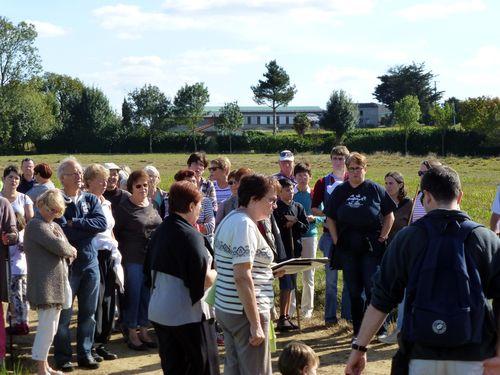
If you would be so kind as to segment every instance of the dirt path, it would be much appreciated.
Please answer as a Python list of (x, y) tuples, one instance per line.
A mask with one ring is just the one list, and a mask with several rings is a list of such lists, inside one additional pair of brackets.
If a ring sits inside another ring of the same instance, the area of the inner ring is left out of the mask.
[[(346, 324), (327, 329), (321, 325), (321, 319), (314, 319), (303, 324), (302, 332), (278, 334), (278, 351), (273, 354), (273, 370), (277, 373), (277, 360), (281, 349), (289, 342), (293, 340), (301, 340), (313, 348), (320, 357), (320, 366), (317, 374), (343, 374), (345, 364), (350, 352), (351, 334)], [(113, 335), (109, 344), (109, 349), (120, 356), (118, 360), (102, 362), (100, 368), (94, 371), (77, 370), (72, 373), (76, 375), (101, 374), (111, 375), (116, 374), (126, 375), (131, 374), (162, 374), (157, 352), (153, 350), (146, 352), (135, 352), (127, 348), (121, 335), (117, 333)], [(368, 358), (369, 362), (365, 374), (389, 374), (391, 357), (395, 354), (396, 345), (386, 345), (373, 343), (370, 347)], [(30, 350), (34, 337), (33, 333), (28, 336), (15, 338), (15, 351), (21, 359), (24, 367), (33, 369), (33, 363), (30, 358)], [(36, 316), (34, 313), (31, 317), (31, 326), (36, 328)], [(222, 347), (220, 352), (221, 363), (223, 363), (224, 352)], [(76, 330), (72, 329), (73, 343)], [(48, 361), (53, 361), (51, 356)]]

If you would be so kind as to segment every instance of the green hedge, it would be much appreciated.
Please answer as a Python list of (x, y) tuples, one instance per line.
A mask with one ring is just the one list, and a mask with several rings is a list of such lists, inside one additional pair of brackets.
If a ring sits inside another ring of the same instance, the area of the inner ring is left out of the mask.
[[(318, 153), (328, 153), (335, 142), (334, 134), (324, 132), (320, 133), (313, 132), (300, 136), (290, 133), (279, 133), (275, 137), (269, 133), (260, 131), (246, 131), (241, 134), (232, 136), (232, 151), (237, 152), (273, 153), (280, 150), (289, 149), (297, 153), (309, 152)], [(404, 134), (396, 128), (384, 129), (357, 129), (349, 133), (343, 142), (349, 149), (367, 153), (382, 151), (389, 152), (404, 152)], [(445, 148), (447, 153), (459, 156), (466, 155), (481, 155), (488, 156), (500, 154), (500, 145), (488, 147), (484, 145), (484, 136), (457, 128), (448, 132), (445, 139)], [(111, 144), (104, 145), (101, 139), (96, 141), (92, 150), (76, 150), (80, 152), (139, 153), (149, 152), (149, 144), (147, 135), (138, 133), (129, 135), (121, 138)], [(408, 147), (410, 153), (416, 155), (426, 155), (430, 153), (441, 154), (441, 135), (438, 129), (431, 127), (421, 127), (412, 132), (409, 138)], [(189, 153), (194, 149), (192, 135), (183, 133), (165, 133), (153, 139), (153, 152), (176, 152)], [(200, 133), (197, 137), (197, 148), (212, 153), (229, 153), (229, 136), (207, 136)], [(37, 153), (75, 152), (75, 144), (53, 140), (36, 143), (36, 149)]]

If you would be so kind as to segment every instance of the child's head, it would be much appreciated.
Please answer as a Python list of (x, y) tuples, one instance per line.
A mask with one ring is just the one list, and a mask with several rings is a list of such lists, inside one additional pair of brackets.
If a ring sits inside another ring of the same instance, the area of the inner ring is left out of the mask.
[(309, 164), (307, 163), (300, 162), (295, 165), (294, 170), (294, 175), (298, 185), (303, 187), (308, 186), (311, 179), (311, 169)]
[(316, 370), (319, 364), (319, 359), (315, 352), (307, 345), (299, 341), (292, 341), (284, 348), (279, 358), (278, 363), (279, 370), (282, 375), (316, 375)]
[(288, 203), (292, 201), (294, 192), (293, 183), (288, 179), (284, 178), (279, 180), (279, 183), (281, 187), (279, 197), (282, 201)]

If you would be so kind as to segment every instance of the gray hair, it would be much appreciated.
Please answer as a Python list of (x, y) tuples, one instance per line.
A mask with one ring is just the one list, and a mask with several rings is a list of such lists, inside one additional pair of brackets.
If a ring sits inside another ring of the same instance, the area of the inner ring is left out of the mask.
[(79, 166), (82, 171), (82, 169), (81, 165), (75, 157), (71, 156), (68, 157), (62, 160), (58, 167), (57, 172), (58, 179), (61, 181), (62, 177), (64, 173), (64, 169), (65, 169), (67, 165), (71, 164), (75, 164)]
[(160, 177), (160, 174), (157, 168), (151, 165), (148, 165), (142, 169), (149, 175), (154, 175), (158, 177)]

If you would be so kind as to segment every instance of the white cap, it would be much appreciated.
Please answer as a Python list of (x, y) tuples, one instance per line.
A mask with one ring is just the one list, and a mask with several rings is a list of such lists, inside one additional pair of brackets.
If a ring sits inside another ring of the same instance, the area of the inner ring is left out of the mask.
[(113, 163), (104, 163), (104, 167), (109, 170), (121, 170), (121, 169), (117, 164)]
[(284, 150), (280, 152), (279, 157), (279, 161), (294, 161), (294, 157), (293, 153), (289, 150)]

